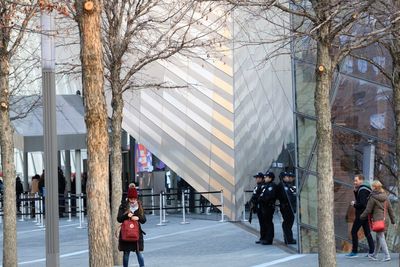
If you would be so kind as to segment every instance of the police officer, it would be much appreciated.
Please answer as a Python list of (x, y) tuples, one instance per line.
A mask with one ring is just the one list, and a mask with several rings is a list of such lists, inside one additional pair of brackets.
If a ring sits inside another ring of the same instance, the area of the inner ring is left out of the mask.
[(293, 184), (294, 178), (294, 174), (286, 172), (281, 172), (280, 177), (281, 181), (278, 186), (278, 197), (280, 204), (280, 210), (283, 218), (282, 227), (284, 234), (284, 238), (285, 244), (296, 244), (296, 240), (293, 237), (292, 227), (294, 222), (294, 214), (296, 210), (296, 188)]
[(263, 237), (264, 242), (261, 243), (264, 245), (271, 245), (273, 241), (274, 237), (274, 230), (273, 217), (275, 209), (276, 194), (276, 190), (277, 186), (273, 181), (275, 178), (275, 174), (269, 171), (264, 174), (264, 185), (260, 197), (261, 206), (263, 221), (263, 228), (265, 232), (264, 239)]
[(264, 219), (262, 211), (261, 206), (260, 196), (263, 190), (264, 186), (264, 174), (260, 172), (253, 176), (256, 180), (256, 185), (253, 191), (253, 194), (250, 200), (250, 212), (257, 213), (259, 223), (260, 227), (260, 236), (259, 240), (256, 241), (257, 244), (262, 244), (266, 242), (265, 238), (266, 234), (265, 224), (263, 219)]

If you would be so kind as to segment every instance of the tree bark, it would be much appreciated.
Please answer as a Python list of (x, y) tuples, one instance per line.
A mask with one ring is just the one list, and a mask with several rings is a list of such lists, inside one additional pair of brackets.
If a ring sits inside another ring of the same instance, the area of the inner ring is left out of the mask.
[(4, 188), (3, 201), (3, 211), (4, 215), (3, 220), (3, 267), (17, 267), (17, 245), (16, 222), (16, 197), (15, 184), (16, 182), (14, 160), (14, 151), (13, 130), (10, 119), (9, 108), (9, 61), (8, 56), (2, 53), (0, 60), (0, 134), (1, 156), (1, 161), (2, 167)]
[[(112, 124), (112, 129), (111, 136), (112, 140), (111, 161), (111, 168), (112, 190), (111, 198), (112, 224), (112, 229), (114, 233), (118, 225), (117, 218), (119, 206), (121, 202), (122, 196), (122, 162), (121, 143), (122, 121), (123, 104), (122, 94), (122, 90), (113, 88), (114, 86), (118, 86), (120, 80), (113, 80), (113, 73), (111, 79), (118, 84), (112, 84), (112, 108), (113, 108), (111, 124)], [(118, 239), (113, 237), (113, 249), (114, 265), (122, 265), (122, 253), (118, 249)]]
[(332, 60), (330, 56), (330, 45), (328, 40), (325, 40), (324, 36), (329, 30), (328, 25), (320, 28), (321, 39), (317, 43), (317, 53), (315, 102), (314, 102), (317, 120), (316, 125), (316, 131), (318, 143), (317, 151), (318, 197), (318, 239), (319, 243), (318, 247), (319, 267), (331, 267), (336, 266), (336, 250), (334, 228), (334, 197), (332, 151), (332, 129), (331, 122), (330, 91), (333, 74)]
[(78, 23), (80, 32), (81, 48), (82, 76), (85, 111), (85, 119), (87, 130), (88, 170), (87, 190), (88, 210), (89, 258), (89, 263), (91, 267), (109, 267), (113, 266), (112, 248), (110, 218), (109, 187), (109, 154), (108, 121), (104, 91), (104, 79), (103, 75), (104, 71), (100, 22), (102, 10), (102, 0), (89, 0), (87, 1), (76, 1)]
[[(400, 40), (398, 39), (400, 36), (393, 38), (393, 43), (391, 48), (392, 64), (392, 80), (393, 96), (393, 100), (395, 120), (396, 127), (395, 128), (395, 148), (397, 168), (397, 174), (396, 172), (397, 178), (397, 189), (398, 195), (400, 192)], [(400, 235), (400, 227), (397, 227), (397, 234), (398, 238)], [(400, 211), (400, 202), (398, 202), (398, 211)], [(397, 251), (399, 251), (400, 245), (398, 243)], [(400, 223), (399, 218), (397, 218), (397, 222)], [(398, 28), (400, 28), (400, 23), (398, 23)]]

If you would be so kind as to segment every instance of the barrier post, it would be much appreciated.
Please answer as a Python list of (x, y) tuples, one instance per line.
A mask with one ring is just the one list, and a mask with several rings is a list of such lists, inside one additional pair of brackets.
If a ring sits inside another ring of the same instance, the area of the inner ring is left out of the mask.
[(34, 220), (35, 223), (38, 223), (39, 219), (39, 214), (38, 216), (37, 212), (39, 209), (39, 204), (38, 193), (36, 193), (33, 195), (34, 199), (34, 212), (35, 210), (34, 215), (35, 219)]
[(160, 221), (157, 225), (161, 226), (165, 226), (166, 224), (162, 222), (163, 212), (163, 192), (161, 192), (159, 198), (159, 213)]
[(224, 222), (225, 221), (224, 218), (224, 200), (223, 195), (223, 191), (221, 188), (221, 201), (220, 199), (221, 203), (221, 218), (220, 222)]
[(154, 207), (155, 209), (154, 196), (154, 191), (152, 187), (151, 190), (151, 203), (152, 211), (152, 215), (155, 216), (155, 211)]
[(85, 221), (85, 216), (84, 211), (85, 213), (84, 200), (84, 195), (85, 194), (81, 193), (81, 211), (82, 223), (86, 222)]
[(77, 201), (78, 207), (77, 206), (78, 211), (77, 209), (79, 220), (79, 226), (77, 228), (81, 229), (83, 228), (82, 223), (82, 214), (81, 199), (81, 194), (79, 194), (78, 197)]
[(165, 223), (169, 221), (167, 220), (166, 219), (166, 196), (164, 191), (162, 194), (163, 198), (163, 202), (162, 200), (163, 206), (163, 218), (162, 222)]
[(182, 192), (182, 196), (181, 194), (182, 204), (182, 212), (183, 222), (182, 220), (181, 224), (187, 224), (190, 223), (186, 221), (186, 218), (185, 213), (186, 215), (185, 208), (185, 194), (183, 189)]
[[(21, 204), (24, 203), (24, 199), (25, 199), (23, 194), (21, 192), (20, 197), (20, 202)], [(24, 221), (24, 213), (23, 208), (21, 214), (21, 219), (18, 221)], [(17, 211), (18, 213), (18, 210)]]
[(3, 217), (3, 208), (2, 203), (3, 205), (3, 199), (1, 195), (0, 200), (0, 223), (2, 223)]
[[(26, 202), (28, 203), (26, 204), (24, 204), (21, 202), (22, 211), (26, 213), (26, 216), (28, 216), (28, 220), (31, 216), (31, 202), (30, 200)], [(26, 193), (26, 199), (30, 199), (30, 193)]]
[(44, 219), (43, 221), (44, 216), (43, 201), (44, 201), (43, 196), (38, 197), (40, 198), (39, 209), (40, 217), (39, 215), (40, 220), (40, 224), (39, 227), (43, 228), (44, 226)]
[(72, 221), (72, 217), (71, 219), (72, 215), (71, 202), (71, 194), (69, 191), (67, 195), (68, 199), (67, 203), (68, 207), (68, 220), (66, 221), (70, 221), (68, 222)]

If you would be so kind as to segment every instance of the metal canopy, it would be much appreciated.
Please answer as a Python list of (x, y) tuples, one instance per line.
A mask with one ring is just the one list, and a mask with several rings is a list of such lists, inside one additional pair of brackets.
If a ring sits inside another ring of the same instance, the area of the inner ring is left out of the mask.
[[(84, 120), (84, 109), (82, 97), (78, 95), (56, 95), (57, 129), (57, 142), (58, 146), (57, 150), (63, 150), (86, 149), (86, 126)], [(40, 99), (38, 106), (28, 113), (26, 117), (12, 121), (15, 130), (14, 134), (15, 148), (26, 152), (43, 151), (43, 105)], [(15, 116), (17, 114), (17, 110), (21, 110), (25, 109), (31, 105), (38, 96), (26, 96), (20, 98), (12, 108), (11, 116)]]

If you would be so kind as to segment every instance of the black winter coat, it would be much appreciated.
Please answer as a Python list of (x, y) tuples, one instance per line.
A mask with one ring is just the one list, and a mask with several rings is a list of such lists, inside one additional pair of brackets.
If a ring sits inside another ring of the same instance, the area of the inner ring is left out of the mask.
[(364, 184), (362, 184), (355, 192), (354, 190), (355, 202), (354, 206), (356, 213), (356, 217), (359, 218), (360, 218), (360, 216), (364, 211), (367, 205), (368, 200), (371, 193), (371, 189), (368, 185)]
[[(138, 201), (139, 207), (134, 213), (134, 215), (139, 217), (139, 220), (140, 234), (138, 242), (131, 242), (123, 241), (121, 240), (121, 236), (119, 233), (119, 243), (118, 247), (119, 251), (137, 251), (137, 247), (139, 244), (139, 251), (143, 251), (144, 249), (144, 243), (143, 234), (145, 234), (140, 226), (146, 222), (146, 219), (142, 205), (140, 201)], [(129, 220), (128, 214), (129, 212), (129, 201), (125, 200), (127, 201), (122, 202), (119, 208), (117, 219), (118, 222), (121, 223), (125, 220)]]

